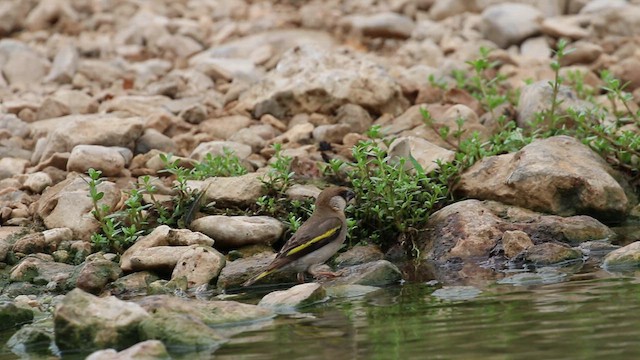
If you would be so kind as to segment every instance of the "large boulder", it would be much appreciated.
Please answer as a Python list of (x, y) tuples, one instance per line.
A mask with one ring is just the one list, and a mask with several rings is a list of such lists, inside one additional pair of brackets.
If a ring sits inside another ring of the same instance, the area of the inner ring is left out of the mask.
[(567, 136), (557, 136), (546, 139), (534, 141), (517, 152), (485, 158), (475, 164), (462, 175), (458, 190), (462, 195), (473, 198), (499, 201), (533, 210), (565, 216), (585, 214), (601, 219), (618, 219), (626, 214), (633, 201), (628, 198), (624, 188), (616, 179), (616, 173), (600, 156), (577, 140)]
[(62, 301), (56, 308), (54, 314), (54, 327), (56, 343), (61, 350), (86, 350), (104, 348), (112, 348), (120, 350), (135, 344), (140, 340), (138, 326), (145, 319), (149, 317), (147, 311), (137, 304), (120, 300), (112, 296), (100, 298), (78, 289), (74, 289), (66, 295)]
[(379, 113), (400, 114), (408, 105), (408, 101), (404, 98), (400, 87), (384, 68), (367, 58), (348, 52), (328, 52), (313, 46), (300, 46), (285, 53), (275, 69), (268, 73), (266, 77), (240, 96), (241, 107), (251, 110), (257, 119), (264, 114), (271, 114), (279, 118), (305, 112), (309, 113), (316, 112), (330, 114), (343, 104), (350, 103), (356, 104)]

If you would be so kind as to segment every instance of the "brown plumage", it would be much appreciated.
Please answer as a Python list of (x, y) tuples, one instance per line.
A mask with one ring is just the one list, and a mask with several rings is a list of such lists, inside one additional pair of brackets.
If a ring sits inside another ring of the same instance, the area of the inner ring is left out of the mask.
[(317, 198), (314, 212), (310, 217), (285, 244), (271, 264), (262, 272), (245, 282), (242, 286), (248, 286), (268, 275), (286, 268), (293, 268), (298, 274), (299, 279), (304, 278), (302, 273), (307, 272), (314, 276), (322, 274), (315, 268), (325, 262), (338, 251), (346, 239), (347, 231), (347, 224), (344, 209), (348, 202), (356, 195), (347, 187), (331, 187), (322, 191)]

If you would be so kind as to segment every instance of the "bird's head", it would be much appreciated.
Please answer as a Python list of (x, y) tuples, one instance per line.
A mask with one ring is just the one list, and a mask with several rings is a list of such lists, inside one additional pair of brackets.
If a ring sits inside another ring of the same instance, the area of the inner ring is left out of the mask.
[(329, 187), (321, 192), (318, 197), (316, 203), (316, 208), (329, 208), (334, 211), (338, 211), (342, 212), (345, 208), (348, 203), (355, 197), (355, 193), (350, 189), (346, 187)]

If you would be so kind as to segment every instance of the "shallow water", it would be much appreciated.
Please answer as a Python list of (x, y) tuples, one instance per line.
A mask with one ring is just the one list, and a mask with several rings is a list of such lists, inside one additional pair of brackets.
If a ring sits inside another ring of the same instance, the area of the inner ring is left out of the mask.
[[(617, 359), (640, 359), (640, 278), (633, 274), (609, 274), (602, 270), (586, 273), (560, 276), (552, 269), (540, 277), (524, 277), (516, 273), (516, 281), (505, 281), (483, 288), (440, 288), (422, 283), (411, 283), (390, 287), (359, 297), (334, 299), (270, 320), (248, 325), (243, 328), (224, 328), (218, 330), (237, 334), (217, 350), (183, 354), (175, 358), (192, 359), (349, 359), (598, 359), (606, 357)], [(0, 354), (0, 359), (17, 359), (4, 348)], [(83, 358), (78, 354), (63, 358)], [(561, 282), (548, 284), (549, 279)], [(6, 341), (6, 333), (0, 335)]]

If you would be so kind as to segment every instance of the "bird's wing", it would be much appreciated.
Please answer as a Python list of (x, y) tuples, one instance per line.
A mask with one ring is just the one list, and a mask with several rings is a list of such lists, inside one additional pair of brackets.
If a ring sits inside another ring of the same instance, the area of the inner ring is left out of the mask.
[(288, 264), (322, 247), (336, 239), (339, 235), (344, 225), (342, 220), (337, 217), (329, 217), (317, 223), (307, 221), (301, 227), (286, 243), (273, 261), (266, 270), (253, 277), (244, 283), (243, 286), (248, 286), (260, 279), (274, 272)]
[(317, 223), (313, 224), (310, 222), (305, 223), (286, 243), (280, 251), (274, 261), (269, 268), (279, 268), (308, 254), (330, 243), (338, 237), (342, 229), (343, 221), (337, 217), (329, 217)]

